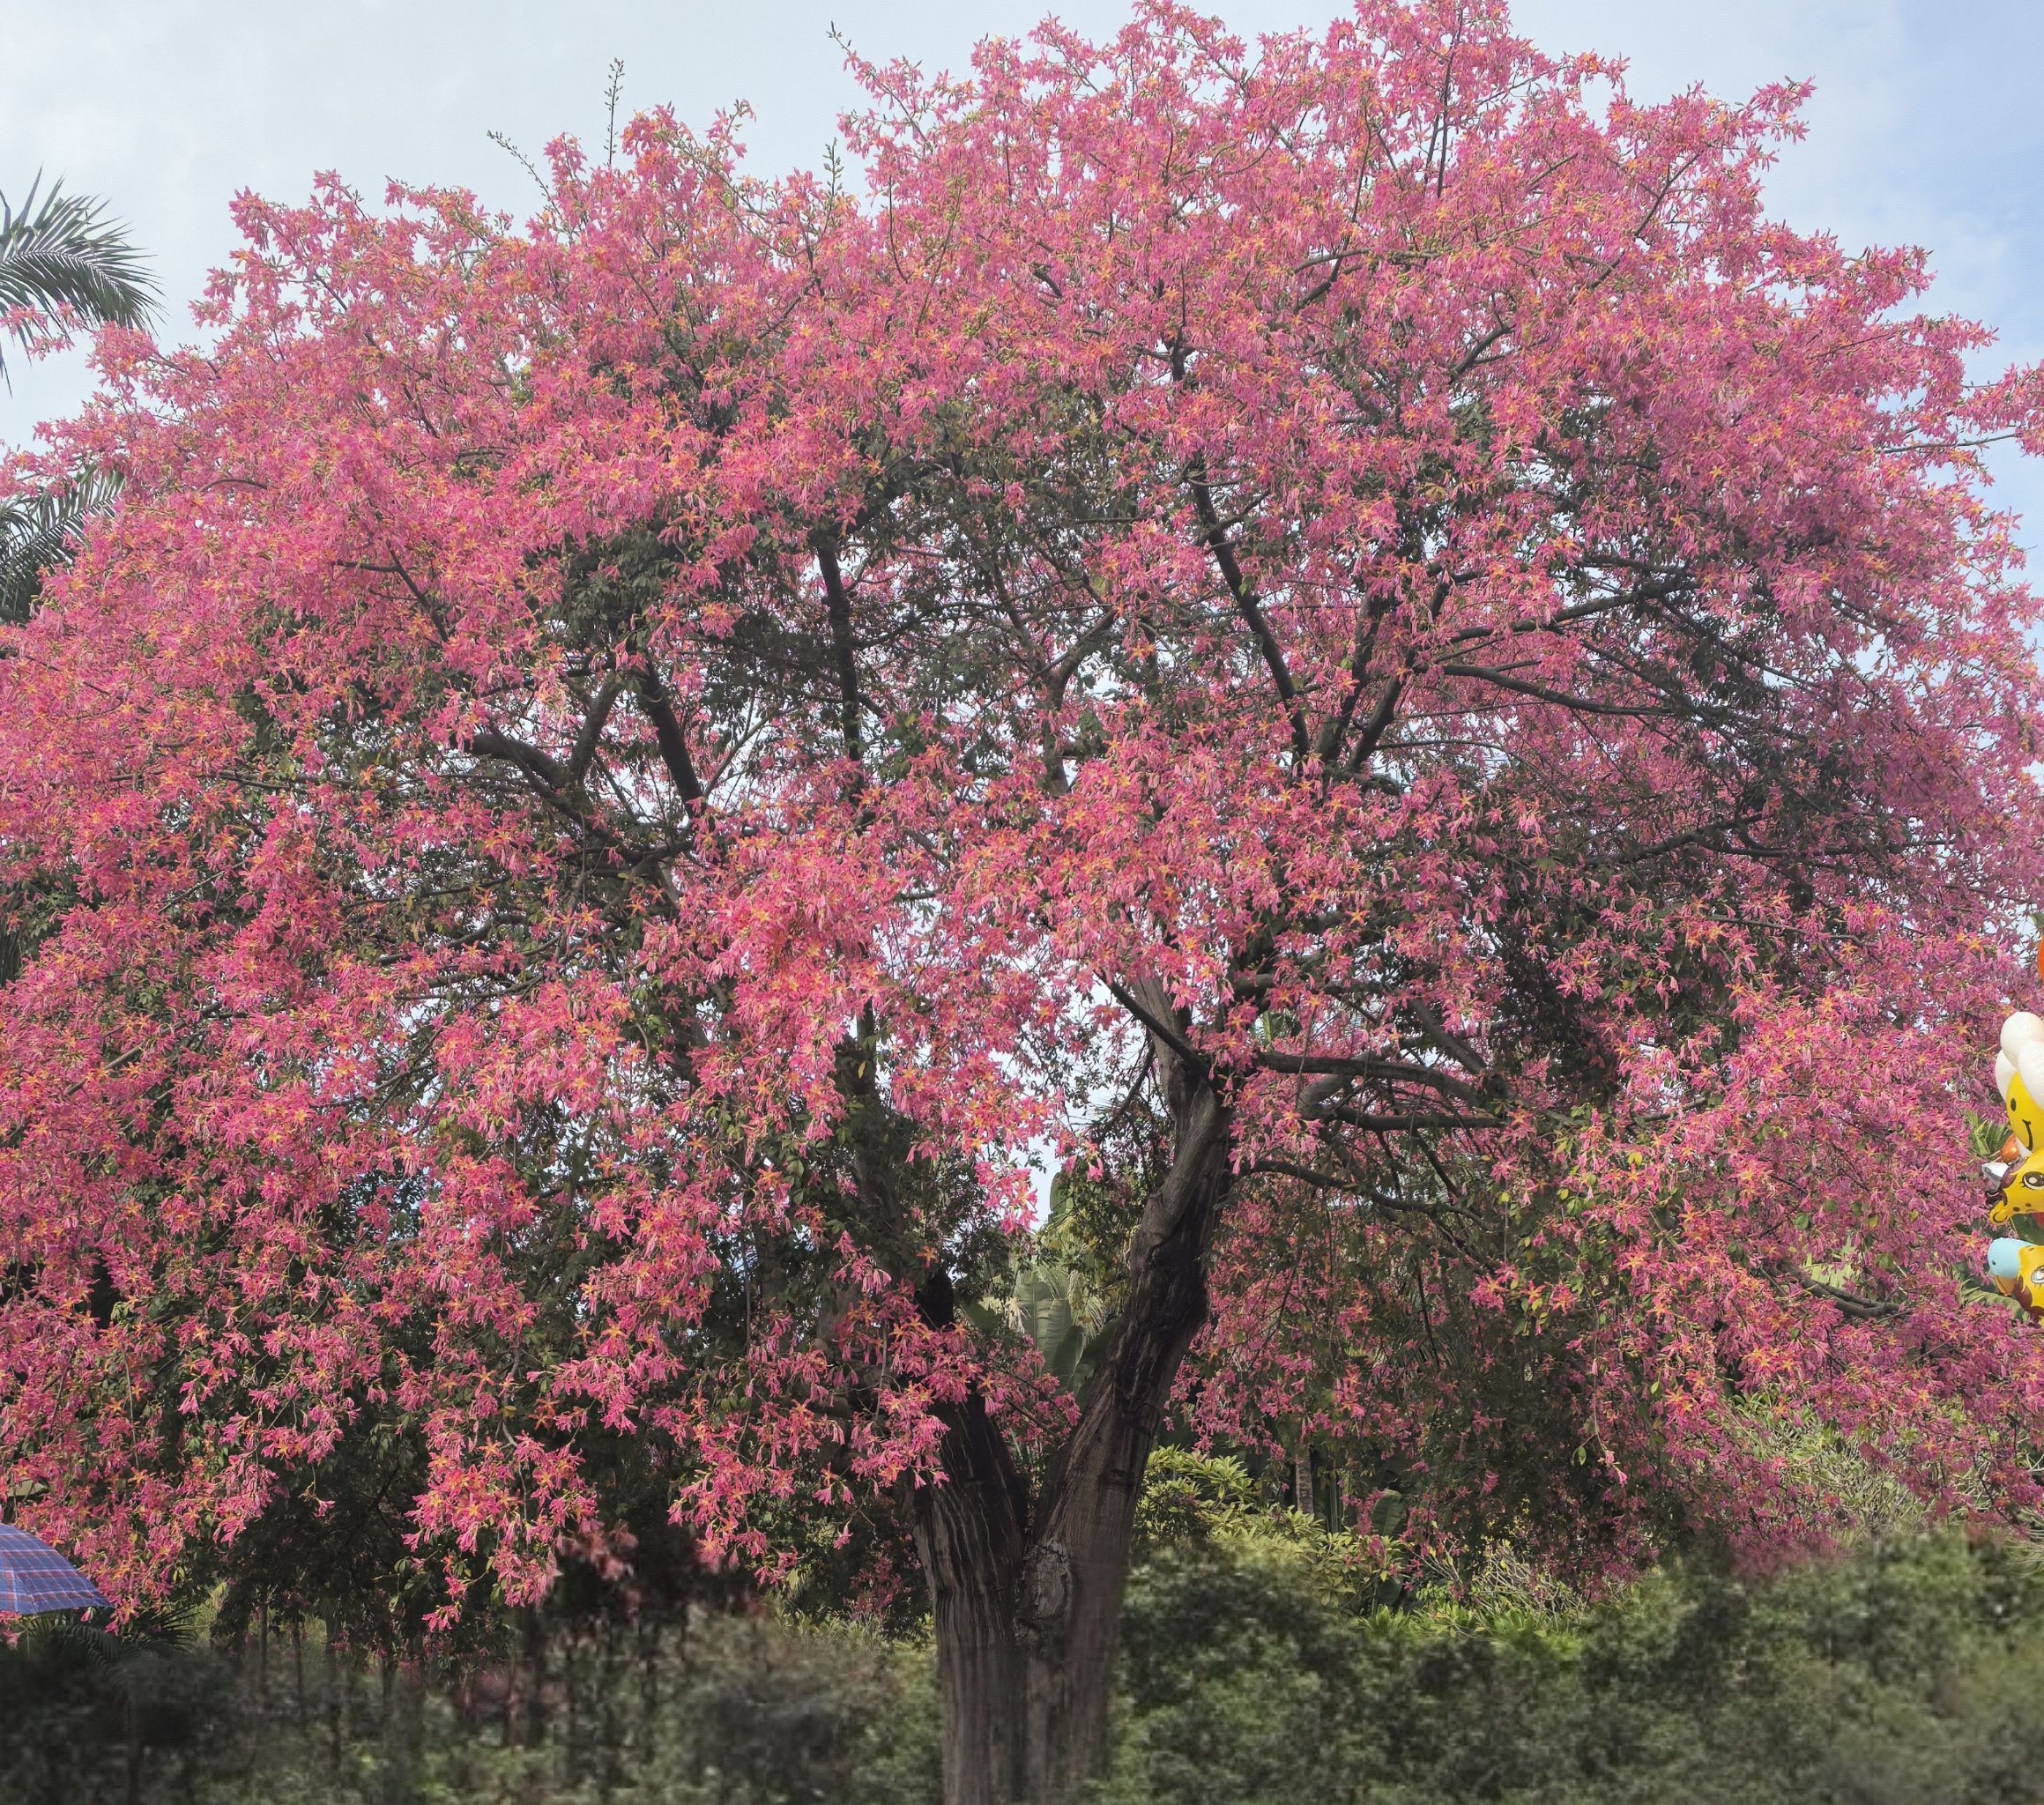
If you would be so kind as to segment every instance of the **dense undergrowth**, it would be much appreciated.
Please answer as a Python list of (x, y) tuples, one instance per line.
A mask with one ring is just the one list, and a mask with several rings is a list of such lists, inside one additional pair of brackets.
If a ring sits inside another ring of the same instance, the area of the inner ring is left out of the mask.
[[(1921, 1533), (1754, 1582), (1698, 1571), (1666, 1571), (1593, 1608), (1510, 1583), (1423, 1595), (1387, 1609), (1364, 1545), (1162, 1485), (1145, 1508), (1149, 1545), (1130, 1583), (1111, 1772), (1099, 1786), (1099, 1805), (1241, 1805), (1355, 1801), (1359, 1805), (1961, 1805), (2044, 1798), (2034, 1714), (2044, 1692), (2044, 1564), (2026, 1544)], [(236, 1651), (160, 1640), (115, 1656), (77, 1631), (33, 1633), (0, 1657), (0, 1798), (57, 1805), (117, 1799), (212, 1805), (420, 1805), (443, 1800), (678, 1805), (934, 1801), (936, 1708), (925, 1644), (834, 1623), (701, 1614), (688, 1624), (581, 1638), (524, 1665), (461, 1678), (331, 1659), (316, 1630)]]

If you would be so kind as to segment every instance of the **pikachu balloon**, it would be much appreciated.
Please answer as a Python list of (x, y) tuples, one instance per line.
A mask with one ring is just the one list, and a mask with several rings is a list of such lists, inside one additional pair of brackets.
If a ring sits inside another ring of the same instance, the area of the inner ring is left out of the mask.
[(2025, 1149), (2035, 1151), (2044, 1148), (2044, 1111), (2038, 1100), (2044, 1097), (2044, 1019), (2025, 1010), (2011, 1014), (2002, 1029), (1995, 1073), (2011, 1133)]
[(2044, 1316), (2044, 1246), (2005, 1237), (1994, 1240), (1989, 1248), (1987, 1261), (1988, 1280), (1995, 1290), (2020, 1303), (2033, 1319)]
[(1982, 1168), (1990, 1185), (1990, 1221), (1997, 1227), (2008, 1227), (2018, 1217), (2044, 1218), (2044, 1018), (2023, 1010), (2011, 1014), (2003, 1027), (1995, 1071), (2010, 1130), (1996, 1159)]
[[(1986, 1273), (1993, 1289), (2020, 1303), (2033, 1319), (2044, 1319), (2044, 1019), (2025, 1010), (2011, 1014), (2003, 1026), (1994, 1071), (2010, 1131), (1995, 1158), (1982, 1168), (1988, 1185), (1989, 1221), (2004, 1232), (1989, 1245)], [(2044, 943), (2038, 951), (2039, 977), (2044, 977)]]

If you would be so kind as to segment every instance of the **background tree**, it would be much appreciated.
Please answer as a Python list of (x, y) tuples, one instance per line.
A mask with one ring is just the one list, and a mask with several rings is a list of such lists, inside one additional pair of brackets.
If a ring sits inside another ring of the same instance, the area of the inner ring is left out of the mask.
[[(39, 175), (18, 209), (0, 193), (0, 319), (18, 343), (32, 349), (63, 340), (74, 326), (145, 326), (156, 294), (143, 262), (120, 227), (106, 219), (103, 203), (86, 197), (64, 195), (60, 182), (39, 197)], [(110, 505), (114, 483), (104, 472), (90, 472), (26, 494), (0, 495), (0, 620), (20, 620), (33, 605), (42, 571), (68, 556), (85, 520)], [(4, 354), (0, 353), (0, 377), (6, 375)]]
[[(1160, 1425), (1319, 1445), (1438, 1536), (1533, 1534), (1579, 1566), (1617, 1565), (1698, 1534), (1773, 1545), (1820, 1535), (1840, 1504), (1779, 1455), (1772, 1424), (1834, 1435), (1938, 1504), (1996, 1515), (2034, 1500), (2025, 1426), (2044, 1395), (2037, 1340), (1957, 1284), (1977, 1237), (1961, 1120), (2011, 973), (1993, 944), (2039, 882), (2032, 602), (1983, 492), (1978, 444), (2030, 425), (2034, 377), (1967, 383), (1977, 328), (1909, 314), (1923, 259), (1792, 234), (1760, 212), (1758, 179), (1799, 97), (1635, 106), (1602, 67), (1543, 60), (1488, 5), (1364, 6), (1325, 34), (1242, 49), (1212, 24), (1152, 4), (1112, 43), (988, 44), (963, 84), (869, 68), (864, 188), (746, 177), (728, 134), (642, 118), (614, 172), (557, 145), (551, 205), (521, 234), (443, 190), (240, 207), (248, 246), (213, 287), (205, 355), (108, 340), (106, 390), (50, 455), (124, 472), (124, 501), (0, 664), (0, 840), (11, 881), (56, 897), (0, 1006), (0, 1443), (22, 1519), (72, 1543), (123, 1598), (205, 1581), (280, 1522), (359, 1524), (398, 1637), (542, 1595), (571, 1554), (628, 1572), (648, 1474), (710, 1554), (784, 1578), (821, 1547), (856, 1549), (875, 1600), (916, 1560), (933, 1595), (952, 1800), (1069, 1799), (1095, 1762), (1138, 1485)], [(1103, 1308), (1073, 1391), (1000, 1306), (1044, 1142), (1067, 1171), (1055, 1256)]]

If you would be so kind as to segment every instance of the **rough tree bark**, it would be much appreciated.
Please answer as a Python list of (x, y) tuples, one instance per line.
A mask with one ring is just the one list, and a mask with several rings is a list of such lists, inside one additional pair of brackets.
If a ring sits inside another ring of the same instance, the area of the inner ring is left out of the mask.
[[(1130, 988), (1151, 1029), (1173, 1123), (1173, 1162), (1146, 1207), (1127, 1255), (1131, 1289), (1118, 1330), (1080, 1401), (1079, 1421), (1047, 1466), (1037, 1497), (1029, 1500), (1005, 1442), (976, 1398), (952, 1409), (942, 1446), (944, 1481), (917, 1494), (918, 1543), (932, 1589), (944, 1727), (945, 1805), (1067, 1805), (1102, 1760), (1117, 1623), (1141, 1478), (1177, 1370), (1208, 1311), (1207, 1255), (1230, 1181), (1229, 1113), (1208, 1074), (1158, 1028), (1175, 1019), (1162, 987), (1147, 982)], [(948, 1311), (948, 1284), (927, 1307)]]

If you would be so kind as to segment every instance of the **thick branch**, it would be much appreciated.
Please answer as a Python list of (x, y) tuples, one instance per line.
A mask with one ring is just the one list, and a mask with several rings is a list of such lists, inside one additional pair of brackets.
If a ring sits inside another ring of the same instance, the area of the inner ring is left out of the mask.
[(1805, 1276), (1801, 1281), (1804, 1289), (1833, 1304), (1850, 1320), (1873, 1320), (1888, 1318), (1902, 1314), (1903, 1305), (1898, 1301), (1869, 1298)]
[(566, 773), (571, 781), (579, 782), (586, 776), (603, 731), (621, 687), (619, 676), (613, 672), (606, 676), (589, 705), (589, 710), (570, 754)]
[(1161, 987), (1148, 980), (1141, 985), (1153, 993), (1141, 1000), (1113, 979), (1103, 978), (1102, 982), (1114, 998), (1166, 1050), (1171, 1058), (1206, 1081), (1211, 1076), (1206, 1061), (1171, 1021), (1168, 999), (1163, 996)]
[(476, 756), (500, 760), (511, 764), (545, 784), (548, 790), (557, 791), (568, 788), (571, 781), (568, 769), (540, 748), (494, 730), (483, 730), (472, 735), (467, 748)]
[(1397, 705), (1404, 686), (1403, 676), (1394, 676), (1387, 680), (1371, 713), (1364, 720), (1346, 762), (1346, 767), (1351, 774), (1359, 772), (1376, 749), (1394, 717)]
[(1418, 1021), (1427, 1040), (1453, 1058), (1468, 1071), (1480, 1074), (1484, 1069), (1484, 1062), (1467, 1041), (1449, 1031), (1436, 1009), (1423, 1002), (1409, 1005), (1410, 1015)]
[(841, 732), (845, 755), (855, 766), (863, 760), (860, 704), (851, 630), (851, 607), (833, 542), (820, 534), (814, 545), (824, 584), (834, 661), (840, 695)]
[(634, 674), (634, 687), (642, 709), (653, 727), (662, 759), (684, 803), (693, 807), (702, 800), (703, 791), (695, 773), (682, 730), (663, 685), (650, 666)]
[(1204, 476), (1195, 475), (1191, 485), (1196, 509), (1206, 533), (1206, 541), (1238, 612), (1255, 638), (1275, 688), (1288, 715), (1294, 749), (1302, 760), (1311, 754), (1311, 742), (1296, 691), (1278, 642), (1238, 561)]
[(617, 869), (651, 876), (658, 908), (671, 913), (674, 900), (660, 866), (673, 849), (637, 847), (628, 843), (597, 814), (567, 768), (537, 747), (509, 735), (487, 729), (470, 736), (465, 749), (472, 756), (509, 763), (524, 776), (529, 787), (543, 804), (612, 853)]
[(1464, 628), (1447, 637), (1447, 645), (1461, 645), (1495, 638), (1501, 633), (1518, 635), (1550, 633), (1573, 624), (1684, 594), (1694, 587), (1694, 580), (1687, 572), (1676, 572), (1639, 583), (1618, 595), (1596, 597), (1566, 606), (1542, 618)]
[(1268, 1070), (1294, 1074), (1331, 1075), (1384, 1081), (1415, 1083), (1434, 1088), (1464, 1102), (1480, 1102), (1483, 1093), (1475, 1087), (1433, 1067), (1364, 1057), (1343, 1057), (1259, 1051), (1256, 1063)]
[(1633, 705), (1603, 702), (1561, 692), (1488, 666), (1453, 663), (1438, 666), (1443, 675), (1486, 681), (1503, 688), (1578, 713), (1605, 717), (1639, 718), (1670, 717), (1676, 712), (1663, 705)]
[[(1371, 597), (1358, 627), (1349, 664), (1349, 685), (1338, 710), (1323, 724), (1316, 750), (1324, 768), (1334, 765), (1371, 671), (1379, 631), (1392, 605), (1386, 597)], [(1357, 747), (1349, 761), (1350, 769), (1360, 769), (1389, 725), (1402, 684), (1402, 678), (1394, 675), (1386, 683), (1366, 721)]]
[(1015, 1630), (1030, 1653), (1028, 1692), (1032, 1800), (1077, 1797), (1101, 1746), (1120, 1594), (1143, 1474), (1179, 1363), (1208, 1312), (1205, 1259), (1230, 1185), (1230, 1124), (1219, 1097), (1201, 1074), (1181, 1067), (1167, 1085), (1176, 1131), (1170, 1173), (1149, 1200), (1128, 1253), (1130, 1288), (1120, 1323), (1080, 1402), (1079, 1421), (1046, 1467), (1018, 1589)]
[(1486, 1115), (1460, 1115), (1446, 1112), (1365, 1113), (1330, 1105), (1317, 1110), (1315, 1119), (1335, 1122), (1364, 1132), (1379, 1133), (1426, 1129), (1491, 1129), (1504, 1125), (1500, 1118)]

